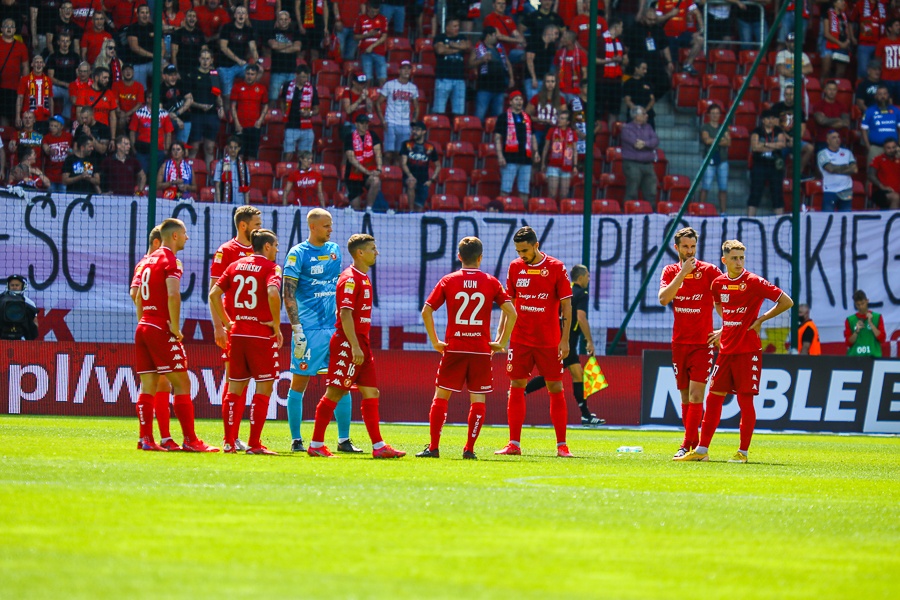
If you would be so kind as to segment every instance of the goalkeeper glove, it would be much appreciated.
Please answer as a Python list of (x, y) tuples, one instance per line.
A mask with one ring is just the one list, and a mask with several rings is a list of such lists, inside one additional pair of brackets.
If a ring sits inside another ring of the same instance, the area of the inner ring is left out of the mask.
[(303, 330), (302, 325), (298, 324), (292, 326), (293, 332), (293, 340), (294, 346), (293, 353), (295, 358), (300, 359), (306, 354), (307, 346), (307, 339)]

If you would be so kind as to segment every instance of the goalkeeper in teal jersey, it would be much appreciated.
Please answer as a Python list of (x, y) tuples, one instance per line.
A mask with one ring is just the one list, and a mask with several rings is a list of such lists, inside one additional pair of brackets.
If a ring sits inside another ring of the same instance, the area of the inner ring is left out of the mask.
[[(329, 241), (332, 231), (332, 218), (329, 212), (316, 207), (307, 214), (309, 238), (291, 248), (287, 255), (283, 273), (283, 300), (293, 331), (291, 368), (292, 380), (287, 403), (288, 418), (293, 452), (304, 452), (301, 430), (303, 395), (311, 376), (327, 373), (329, 361), (329, 344), (335, 330), (336, 310), (336, 285), (341, 272), (341, 249), (336, 243)], [(355, 447), (349, 437), (351, 414), (351, 398), (348, 392), (338, 403), (334, 412), (338, 425), (338, 452), (362, 453), (361, 449)]]

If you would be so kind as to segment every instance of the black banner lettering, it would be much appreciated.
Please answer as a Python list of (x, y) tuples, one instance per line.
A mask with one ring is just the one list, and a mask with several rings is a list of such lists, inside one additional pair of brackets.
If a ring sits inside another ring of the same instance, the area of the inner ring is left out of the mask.
[(28, 231), (47, 245), (51, 256), (51, 266), (50, 273), (44, 281), (38, 282), (36, 278), (34, 264), (29, 264), (28, 269), (29, 282), (32, 288), (39, 291), (49, 288), (54, 282), (58, 275), (59, 269), (59, 252), (55, 243), (50, 236), (36, 227), (32, 221), (33, 210), (37, 208), (44, 209), (49, 206), (50, 215), (54, 220), (57, 215), (56, 205), (50, 195), (35, 196), (25, 209), (25, 226)]

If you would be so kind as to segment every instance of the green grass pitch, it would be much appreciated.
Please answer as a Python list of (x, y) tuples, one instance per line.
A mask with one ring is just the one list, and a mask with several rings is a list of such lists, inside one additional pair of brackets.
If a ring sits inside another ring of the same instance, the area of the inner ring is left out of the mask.
[[(445, 426), (441, 460), (412, 457), (427, 440), (427, 426), (384, 426), (385, 440), (411, 454), (395, 461), (375, 461), (370, 454), (326, 460), (287, 454), (277, 457), (136, 452), (137, 420), (0, 416), (0, 598), (632, 598), (636, 599), (897, 598), (900, 593), (900, 438), (757, 434), (747, 465), (725, 463), (737, 446), (736, 434), (717, 435), (709, 463), (678, 464), (669, 460), (681, 437), (673, 431), (570, 430), (570, 447), (579, 459), (556, 459), (552, 429), (525, 429), (522, 457), (494, 457), (492, 452), (506, 443), (506, 428), (486, 428), (478, 442), (479, 462), (460, 459), (465, 429)], [(289, 435), (285, 422), (269, 422), (263, 443), (283, 452)], [(208, 442), (218, 442), (219, 423), (203, 420), (196, 429)], [(643, 445), (644, 453), (616, 456), (619, 445)], [(352, 428), (358, 443), (366, 437), (361, 423)]]

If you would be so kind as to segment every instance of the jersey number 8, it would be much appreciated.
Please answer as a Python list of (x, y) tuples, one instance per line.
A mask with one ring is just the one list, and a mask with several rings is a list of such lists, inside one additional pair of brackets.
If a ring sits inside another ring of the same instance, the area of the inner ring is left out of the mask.
[[(257, 282), (256, 278), (250, 277), (245, 277), (242, 275), (237, 275), (234, 280), (238, 287), (235, 293), (234, 304), (235, 308), (245, 308), (252, 311), (257, 305)], [(247, 300), (241, 300), (242, 293), (246, 290)]]
[[(477, 292), (470, 295), (464, 292), (459, 292), (455, 297), (456, 300), (460, 300), (462, 304), (456, 314), (455, 319), (456, 324), (463, 325), (480, 326), (484, 323), (479, 319), (474, 318), (479, 313), (485, 302), (485, 298), (483, 294)], [(468, 319), (463, 316), (471, 300), (477, 301), (477, 303)]]
[(151, 274), (151, 270), (145, 266), (141, 274), (141, 278), (140, 293), (142, 300), (148, 301), (150, 297), (150, 290), (149, 285)]

